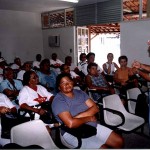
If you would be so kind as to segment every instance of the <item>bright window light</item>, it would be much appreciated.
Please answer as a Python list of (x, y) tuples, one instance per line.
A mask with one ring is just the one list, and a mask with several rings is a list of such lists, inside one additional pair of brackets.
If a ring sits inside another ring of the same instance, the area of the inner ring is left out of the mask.
[(61, 0), (59, 1), (64, 1), (69, 2), (78, 3), (78, 0)]

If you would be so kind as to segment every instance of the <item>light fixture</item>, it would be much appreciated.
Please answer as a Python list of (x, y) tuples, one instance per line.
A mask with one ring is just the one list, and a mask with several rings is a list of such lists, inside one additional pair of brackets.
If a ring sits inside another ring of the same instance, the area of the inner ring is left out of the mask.
[(70, 2), (74, 3), (78, 3), (79, 0), (59, 0), (62, 1)]

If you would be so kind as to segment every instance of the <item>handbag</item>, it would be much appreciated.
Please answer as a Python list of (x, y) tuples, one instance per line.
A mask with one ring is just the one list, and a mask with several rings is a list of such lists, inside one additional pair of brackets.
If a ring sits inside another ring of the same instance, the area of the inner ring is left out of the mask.
[(64, 130), (64, 131), (69, 133), (74, 136), (78, 138), (82, 138), (80, 139), (85, 138), (87, 138), (93, 136), (97, 134), (97, 130), (96, 127), (90, 126), (92, 125), (84, 124), (82, 125), (77, 128), (69, 128), (63, 125), (62, 125), (61, 129)]

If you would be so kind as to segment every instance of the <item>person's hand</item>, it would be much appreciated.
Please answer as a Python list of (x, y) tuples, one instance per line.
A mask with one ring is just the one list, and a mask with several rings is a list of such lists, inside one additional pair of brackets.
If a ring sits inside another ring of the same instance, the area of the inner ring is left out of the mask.
[(140, 62), (135, 60), (132, 64), (132, 68), (134, 68), (134, 67), (138, 69), (141, 68), (141, 63)]
[(11, 109), (3, 106), (1, 106), (0, 109), (0, 113), (4, 114), (11, 111)]
[(126, 86), (127, 84), (127, 82), (126, 81), (122, 81), (121, 84), (121, 86)]
[(138, 74), (139, 70), (137, 68), (133, 67), (132, 70), (133, 74)]
[(90, 116), (90, 122), (96, 122), (97, 120), (95, 116)]
[(105, 91), (109, 91), (109, 87), (103, 87), (104, 92)]
[(44, 115), (47, 111), (41, 108), (39, 109), (38, 110), (38, 114), (40, 115)]

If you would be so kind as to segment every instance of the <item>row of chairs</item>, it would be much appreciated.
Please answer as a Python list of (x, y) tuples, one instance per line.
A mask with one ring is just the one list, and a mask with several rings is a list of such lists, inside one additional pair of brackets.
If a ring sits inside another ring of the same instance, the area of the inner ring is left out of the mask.
[[(128, 112), (127, 110), (123, 104), (118, 94), (115, 94), (103, 97), (102, 94), (98, 101), (96, 101), (100, 107), (101, 111), (100, 112), (100, 122), (106, 126), (107, 126), (113, 129), (118, 129), (122, 131), (129, 132), (130, 132), (137, 129), (138, 128), (142, 127), (144, 125), (145, 121), (143, 118), (136, 115), (135, 114), (136, 101), (139, 94), (141, 94), (141, 92), (139, 88), (134, 88), (127, 90), (127, 98)], [(88, 89), (89, 96), (93, 99), (92, 95), (93, 94), (91, 93), (96, 91), (93, 89)]]
[[(134, 113), (135, 105), (136, 104), (129, 106), (133, 109), (128, 110), (132, 112), (130, 113), (128, 112), (127, 112), (122, 103), (120, 98), (117, 94), (113, 94), (102, 98), (102, 103), (101, 103), (103, 111), (104, 125), (105, 125), (114, 129), (118, 129), (122, 131), (129, 132), (133, 131), (143, 126), (145, 122), (144, 119), (133, 114), (130, 114)], [(11, 129), (11, 143), (15, 143), (21, 145), (21, 146), (38, 145), (44, 148), (49, 149), (58, 149), (58, 148), (49, 134), (42, 120), (33, 120), (16, 126)], [(65, 141), (59, 132), (59, 139), (63, 145), (67, 148), (75, 148), (68, 145)], [(136, 93), (138, 96), (138, 92), (132, 92), (133, 89), (127, 92), (127, 94), (129, 98), (135, 99), (137, 98), (134, 94)], [(129, 105), (131, 103), (128, 103), (128, 107)], [(60, 130), (60, 129), (61, 128), (57, 129)]]

